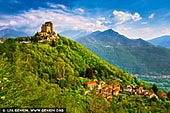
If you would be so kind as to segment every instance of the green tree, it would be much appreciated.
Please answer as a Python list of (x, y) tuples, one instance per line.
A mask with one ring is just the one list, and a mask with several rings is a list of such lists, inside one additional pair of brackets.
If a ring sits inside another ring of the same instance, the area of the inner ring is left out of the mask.
[(87, 68), (86, 71), (86, 77), (90, 78), (91, 79), (95, 78), (94, 77), (93, 69), (91, 68)]
[(170, 90), (167, 94), (168, 99), (170, 100)]
[(15, 39), (13, 38), (9, 38), (8, 40), (7, 38), (7, 43), (14, 43), (15, 41)]
[(40, 39), (36, 36), (32, 36), (31, 38), (31, 42), (37, 43), (39, 40)]
[(36, 37), (39, 36), (38, 32), (36, 32), (34, 36)]
[(56, 44), (55, 40), (52, 40), (51, 45), (53, 48), (54, 46), (55, 48)]
[(153, 84), (152, 89), (155, 94), (157, 94), (158, 88), (156, 84)]

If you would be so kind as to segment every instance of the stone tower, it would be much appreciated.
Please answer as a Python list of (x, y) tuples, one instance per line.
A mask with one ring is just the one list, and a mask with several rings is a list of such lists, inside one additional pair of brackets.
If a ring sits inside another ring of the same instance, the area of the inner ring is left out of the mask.
[(49, 22), (45, 22), (45, 24), (42, 24), (41, 31), (42, 32), (53, 33), (54, 31), (53, 23), (50, 21)]
[(54, 27), (52, 22), (51, 21), (47, 21), (49, 22), (44, 22), (46, 23), (42, 24), (41, 28), (41, 32), (38, 32), (37, 36), (40, 38), (38, 39), (43, 41), (44, 40), (50, 40), (48, 41), (52, 40), (56, 40), (59, 39), (58, 34), (54, 31)]

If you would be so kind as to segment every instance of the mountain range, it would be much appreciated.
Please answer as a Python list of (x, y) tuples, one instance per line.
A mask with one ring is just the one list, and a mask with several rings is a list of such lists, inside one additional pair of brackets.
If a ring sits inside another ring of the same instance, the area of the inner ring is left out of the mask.
[(170, 50), (165, 48), (155, 46), (144, 40), (140, 39), (130, 39), (116, 32), (111, 29), (104, 31), (103, 32), (99, 31), (94, 32), (88, 35), (78, 39), (76, 40), (85, 46), (97, 55), (110, 63), (115, 65), (122, 69), (123, 69), (133, 74), (137, 74), (144, 75), (148, 74), (153, 75), (166, 75), (170, 74), (170, 60), (169, 58), (170, 54)]
[(145, 81), (151, 84), (157, 83), (159, 87), (160, 87), (165, 90), (168, 91), (170, 87), (168, 78), (170, 74), (170, 58), (169, 60), (170, 54), (170, 50), (166, 48), (154, 45), (142, 39), (130, 39), (116, 32), (111, 29), (104, 31), (103, 32), (99, 31), (94, 32), (86, 36), (77, 39), (78, 42), (85, 46), (90, 50), (101, 58), (114, 65), (122, 69), (127, 71), (140, 79)]
[(29, 35), (23, 32), (12, 29), (3, 29), (1, 30), (0, 31), (0, 38), (4, 37), (9, 38), (14, 38), (23, 36), (27, 36)]
[(151, 39), (152, 40), (149, 40), (147, 41), (157, 46), (161, 46), (166, 48), (170, 48), (170, 35), (167, 35), (163, 36)]

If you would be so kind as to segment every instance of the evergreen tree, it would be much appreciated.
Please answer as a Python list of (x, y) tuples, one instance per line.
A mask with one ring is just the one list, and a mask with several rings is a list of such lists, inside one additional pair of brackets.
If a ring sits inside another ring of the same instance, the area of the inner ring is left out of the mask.
[(152, 89), (155, 94), (157, 94), (158, 88), (156, 84), (153, 84)]
[(167, 94), (168, 99), (170, 100), (170, 90)]
[(55, 40), (52, 40), (51, 46), (54, 47), (56, 46), (56, 44)]
[(86, 71), (86, 77), (90, 78), (91, 79), (95, 78), (94, 77), (93, 69), (91, 68), (87, 68)]
[(31, 42), (37, 43), (39, 40), (40, 39), (36, 36), (32, 36), (34, 37), (31, 37)]

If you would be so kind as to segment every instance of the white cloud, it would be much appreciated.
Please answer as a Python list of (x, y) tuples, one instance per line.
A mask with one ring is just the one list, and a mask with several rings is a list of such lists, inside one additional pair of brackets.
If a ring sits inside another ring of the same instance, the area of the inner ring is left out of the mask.
[(143, 18), (139, 15), (140, 14), (135, 12), (133, 15), (131, 15), (133, 21), (138, 21), (142, 19)]
[(141, 38), (145, 40), (147, 40), (158, 37), (164, 35), (170, 35), (170, 26), (168, 29), (166, 26), (154, 27), (151, 25), (146, 26), (148, 27), (144, 26), (138, 26), (140, 27), (126, 25), (122, 24), (122, 25), (117, 26), (113, 29), (115, 30), (121, 34), (126, 36), (132, 39)]
[(150, 19), (154, 18), (155, 14), (153, 13), (149, 15), (148, 18), (149, 19)]
[[(86, 13), (84, 9), (80, 8), (74, 9), (70, 9), (67, 7), (61, 4), (51, 4), (52, 9), (50, 8), (40, 8), (36, 10), (32, 9), (28, 11), (15, 15), (1, 15), (0, 18), (0, 28), (11, 28), (27, 32), (27, 33), (32, 35), (36, 32), (41, 30), (40, 29), (41, 25), (46, 21), (52, 21), (54, 24), (56, 33), (57, 32), (59, 32), (67, 30), (84, 30), (88, 31), (105, 30), (109, 28), (112, 28), (122, 34), (130, 38), (137, 38), (141, 37), (144, 39), (149, 39), (165, 34), (170, 34), (170, 28), (166, 26), (160, 25), (158, 25), (163, 27), (152, 27), (154, 26), (148, 24), (144, 20), (142, 23), (128, 24), (134, 22), (139, 21), (143, 18), (137, 12), (133, 14), (127, 12), (119, 11), (113, 11), (114, 21), (115, 23), (107, 17), (102, 17), (104, 16), (98, 17), (94, 17), (96, 16), (90, 17), (86, 17), (80, 14)], [(80, 13), (74, 13), (76, 9)]]
[(142, 25), (144, 25), (148, 24), (148, 22), (141, 22)]
[(99, 17), (98, 20), (105, 21), (107, 19), (104, 17)]
[(105, 27), (104, 28), (103, 22), (98, 20), (96, 20), (95, 25), (95, 27), (101, 30), (105, 30), (109, 28)]
[(85, 12), (85, 10), (81, 8), (76, 8), (74, 11), (75, 13), (80, 14), (84, 14)]
[(46, 21), (51, 21), (54, 23), (56, 32), (60, 32), (66, 30), (74, 30), (76, 29), (90, 31), (100, 30), (107, 29), (107, 27), (103, 25), (98, 22), (97, 23), (95, 18), (92, 18), (86, 17), (76, 14), (71, 13), (73, 12), (72, 10), (66, 11), (65, 11), (61, 9), (51, 9), (39, 8), (38, 10), (34, 10), (32, 9), (28, 11), (21, 14), (15, 15), (4, 15), (0, 17), (0, 26), (3, 26), (12, 28), (27, 32), (28, 34), (32, 34), (32, 36), (35, 32), (40, 31), (41, 24), (45, 22)]
[(17, 22), (14, 20), (12, 20), (8, 23), (10, 23), (10, 25), (17, 25)]
[(114, 18), (116, 21), (118, 25), (122, 24), (128, 21), (135, 22), (141, 20), (142, 18), (139, 13), (136, 12), (133, 14), (126, 12), (114, 10), (113, 12)]
[(47, 5), (52, 8), (57, 8), (57, 5), (52, 3), (49, 3), (48, 1)]
[(47, 5), (52, 8), (60, 8), (64, 10), (67, 10), (67, 7), (65, 5), (61, 4), (56, 4), (48, 2), (47, 1)]
[(57, 4), (57, 6), (56, 4), (57, 8), (67, 9), (67, 7), (66, 6), (61, 4)]

